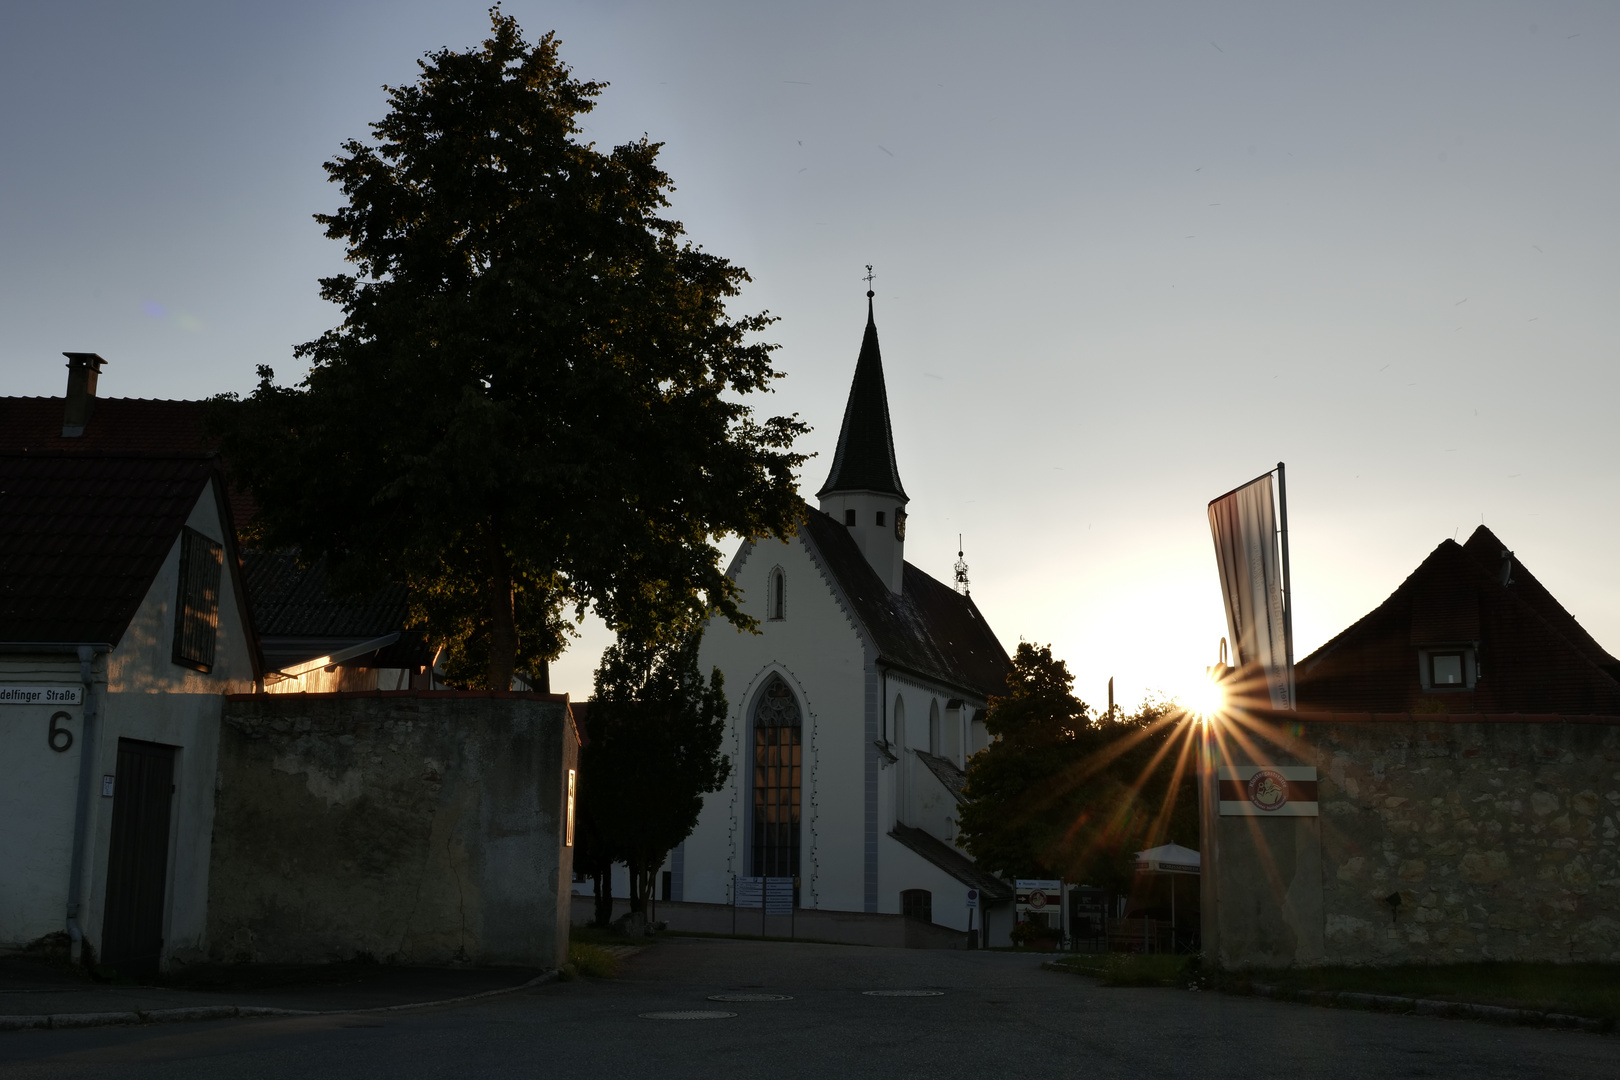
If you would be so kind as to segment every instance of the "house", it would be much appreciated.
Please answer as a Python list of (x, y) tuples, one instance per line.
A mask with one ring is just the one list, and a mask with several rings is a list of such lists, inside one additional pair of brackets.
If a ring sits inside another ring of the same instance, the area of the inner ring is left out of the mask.
[(0, 864), (0, 944), (20, 944), (65, 929), (77, 955), (84, 949), (125, 974), (142, 974), (203, 949), (219, 726), (225, 693), (251, 691), (260, 676), (223, 474), (215, 458), (201, 454), (58, 452), (0, 453), (0, 715)]
[(1620, 960), (1620, 783), (1620, 662), (1598, 644), (1502, 541), (1482, 526), (1463, 544), (1443, 541), (1385, 602), (1300, 662), (1295, 670), (1300, 711), (1275, 711), (1240, 700), (1202, 729), (1200, 754), (1203, 789), (1203, 948), (1216, 963), (1232, 967), (1344, 964), (1450, 963), (1501, 960), (1559, 962)]
[(1503, 542), (1481, 524), (1464, 544), (1444, 540), (1387, 600), (1296, 665), (1296, 686), (1301, 710), (1351, 712), (1620, 714), (1620, 662), (1593, 639)]
[[(261, 551), (238, 539), (243, 561), (244, 580), (265, 662), (264, 690), (273, 693), (433, 688), (432, 669), (436, 654), (419, 631), (409, 630), (409, 597), (404, 586), (392, 585), (357, 599), (331, 590), (324, 559), (307, 565), (293, 550)], [(68, 378), (65, 397), (0, 397), (0, 452), (200, 454), (217, 449), (207, 430), (208, 401), (99, 397), (99, 376), (107, 361), (94, 353), (68, 353)], [(238, 531), (249, 525), (259, 508), (250, 494), (231, 485), (228, 463), (222, 461), (232, 518)]]
[[(970, 913), (970, 889), (990, 904), (1011, 902), (1011, 887), (979, 869), (959, 845), (955, 824), (967, 758), (988, 741), (982, 717), (990, 697), (1003, 691), (1011, 662), (973, 598), (930, 576), (904, 558), (908, 498), (900, 481), (870, 291), (868, 318), (832, 467), (815, 506), (805, 505), (797, 535), (786, 541), (753, 539), (742, 546), (727, 571), (740, 588), (743, 608), (760, 620), (757, 635), (712, 622), (701, 643), (700, 668), (720, 668), (732, 703), (724, 749), (735, 765), (726, 788), (707, 797), (698, 825), (668, 863), (671, 900), (728, 905), (740, 878), (792, 878), (794, 906), (814, 911), (900, 914), (965, 932), (983, 913)], [(1012, 928), (1008, 913), (999, 936)]]

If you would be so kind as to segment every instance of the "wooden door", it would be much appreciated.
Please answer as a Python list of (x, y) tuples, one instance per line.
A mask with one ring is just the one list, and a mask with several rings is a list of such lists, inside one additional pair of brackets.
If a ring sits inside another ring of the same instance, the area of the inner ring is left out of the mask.
[(174, 784), (174, 747), (132, 740), (119, 739), (102, 943), (102, 962), (130, 978), (155, 976), (162, 950), (169, 836)]

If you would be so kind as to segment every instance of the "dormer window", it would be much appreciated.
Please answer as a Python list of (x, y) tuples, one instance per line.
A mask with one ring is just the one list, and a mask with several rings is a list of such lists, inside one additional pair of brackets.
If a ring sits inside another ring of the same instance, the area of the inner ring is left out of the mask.
[(875, 515), (875, 525), (878, 527), (883, 527), (885, 523), (885, 513), (882, 511), (877, 511)]
[(1479, 668), (1476, 650), (1470, 645), (1436, 646), (1419, 650), (1419, 673), (1423, 691), (1430, 692), (1473, 690), (1479, 676)]
[(849, 527), (854, 527), (856, 524), (856, 509), (846, 509), (844, 524)]
[(774, 568), (771, 573), (769, 581), (769, 611), (768, 620), (773, 621), (780, 621), (785, 619), (785, 575), (781, 568)]

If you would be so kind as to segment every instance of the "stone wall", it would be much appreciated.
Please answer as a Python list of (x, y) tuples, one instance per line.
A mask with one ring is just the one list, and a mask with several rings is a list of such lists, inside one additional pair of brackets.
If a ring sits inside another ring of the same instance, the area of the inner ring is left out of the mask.
[(1449, 717), (1400, 716), (1282, 725), (1257, 723), (1229, 745), (1233, 763), (1307, 764), (1318, 767), (1319, 818), (1217, 818), (1216, 881), (1218, 953), (1231, 965), (1444, 963), (1485, 960), (1618, 961), (1620, 951), (1620, 718)]
[(213, 959), (317, 963), (368, 954), (379, 960), (424, 965), (466, 963), (557, 968), (566, 955), (572, 848), (565, 845), (568, 771), (577, 767), (577, 737), (565, 698), (542, 695), (403, 691), (362, 694), (237, 695), (227, 699), (219, 753), (219, 776), (209, 889), (208, 948)]

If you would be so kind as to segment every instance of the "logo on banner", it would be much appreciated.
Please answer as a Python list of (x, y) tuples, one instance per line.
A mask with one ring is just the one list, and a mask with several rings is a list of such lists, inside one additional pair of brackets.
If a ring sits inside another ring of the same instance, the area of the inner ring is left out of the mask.
[(1261, 769), (1256, 771), (1247, 784), (1247, 792), (1250, 802), (1257, 808), (1263, 811), (1272, 812), (1280, 809), (1288, 802), (1288, 781), (1277, 772), (1270, 769)]

